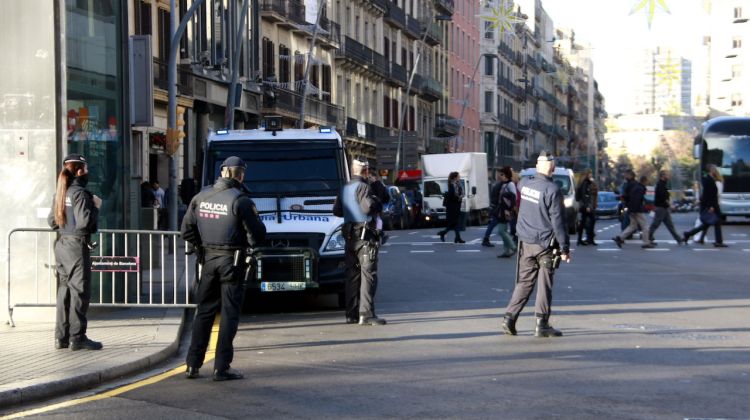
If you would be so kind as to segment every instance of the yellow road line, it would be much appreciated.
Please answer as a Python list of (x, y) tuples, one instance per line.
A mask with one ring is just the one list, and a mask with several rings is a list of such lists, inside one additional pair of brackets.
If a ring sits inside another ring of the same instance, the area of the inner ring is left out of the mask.
[[(114, 397), (139, 388), (156, 383), (168, 378), (185, 372), (187, 365), (182, 365), (178, 367), (146, 379), (101, 393), (90, 396), (54, 404), (38, 408), (11, 414), (0, 418), (0, 420), (9, 420), (48, 412), (60, 409)], [(220, 321), (220, 315), (217, 313), (212, 329), (208, 348), (206, 353), (205, 362), (214, 359)]]

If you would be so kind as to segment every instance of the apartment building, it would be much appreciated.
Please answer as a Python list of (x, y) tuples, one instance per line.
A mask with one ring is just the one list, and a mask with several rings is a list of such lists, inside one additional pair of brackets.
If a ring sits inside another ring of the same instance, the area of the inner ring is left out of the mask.
[(635, 86), (639, 86), (635, 93), (635, 113), (646, 114), (680, 115), (692, 113), (692, 62), (679, 55), (673, 48), (664, 47), (644, 50), (638, 64), (639, 69), (635, 74), (639, 79)]
[(707, 0), (705, 3), (708, 14), (708, 22), (706, 27), (710, 28), (707, 39), (710, 61), (708, 91), (710, 116), (725, 115), (750, 115), (750, 4), (740, 0)]

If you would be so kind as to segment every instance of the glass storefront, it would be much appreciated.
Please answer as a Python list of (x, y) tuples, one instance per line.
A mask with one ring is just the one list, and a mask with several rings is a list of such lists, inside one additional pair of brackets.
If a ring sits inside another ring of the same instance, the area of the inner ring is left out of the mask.
[(121, 0), (65, 0), (65, 34), (67, 102), (63, 111), (67, 119), (67, 132), (62, 134), (67, 142), (67, 153), (82, 153), (89, 161), (90, 180), (89, 189), (103, 199), (99, 220), (99, 228), (123, 228), (125, 224), (124, 188), (127, 181), (127, 170), (124, 157), (124, 115), (122, 62), (123, 58), (123, 35), (126, 31), (123, 25)]

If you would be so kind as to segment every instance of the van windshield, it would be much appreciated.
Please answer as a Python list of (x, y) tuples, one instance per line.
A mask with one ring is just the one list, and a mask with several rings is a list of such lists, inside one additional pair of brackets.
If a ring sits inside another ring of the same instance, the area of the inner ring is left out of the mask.
[(206, 174), (207, 184), (213, 183), (220, 173), (220, 165), (228, 156), (239, 156), (248, 164), (244, 182), (254, 196), (299, 195), (336, 196), (345, 182), (344, 165), (342, 159), (343, 151), (335, 141), (328, 142), (317, 140), (313, 142), (286, 141), (272, 142), (267, 141), (222, 143), (213, 145), (208, 153), (208, 167), (213, 169)]

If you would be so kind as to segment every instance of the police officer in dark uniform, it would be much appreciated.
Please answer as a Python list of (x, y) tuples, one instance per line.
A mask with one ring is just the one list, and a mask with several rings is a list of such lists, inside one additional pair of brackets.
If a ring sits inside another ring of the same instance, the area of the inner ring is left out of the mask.
[(199, 369), (204, 361), (213, 322), (217, 311), (221, 310), (221, 317), (214, 369), (213, 380), (218, 381), (240, 379), (244, 377), (239, 371), (229, 368), (233, 358), (233, 340), (238, 327), (240, 313), (245, 294), (244, 285), (247, 276), (252, 267), (251, 249), (264, 240), (266, 230), (258, 215), (256, 208), (243, 184), (246, 166), (242, 159), (233, 156), (226, 159), (221, 166), (221, 176), (211, 188), (206, 188), (192, 199), (182, 223), (181, 236), (196, 248), (200, 266), (199, 281), (194, 292), (197, 306), (190, 347), (188, 351), (186, 376), (191, 379), (199, 377)]
[(345, 185), (334, 203), (333, 214), (346, 220), (341, 230), (345, 240), (345, 252), (347, 275), (345, 286), (346, 306), (346, 322), (350, 324), (358, 323), (362, 325), (386, 325), (385, 319), (376, 316), (374, 306), (374, 297), (377, 287), (377, 266), (380, 238), (375, 225), (374, 216), (382, 210), (383, 203), (388, 201), (387, 190), (380, 181), (369, 179), (368, 161), (361, 159), (354, 159), (352, 163), (352, 177), (350, 182)]
[(58, 287), (55, 338), (55, 349), (69, 348), (73, 350), (101, 350), (102, 343), (94, 341), (86, 337), (87, 323), (86, 314), (89, 306), (91, 291), (90, 283), (91, 277), (91, 267), (90, 252), (95, 246), (91, 241), (91, 235), (97, 232), (98, 224), (98, 215), (102, 200), (85, 188), (88, 182), (88, 167), (85, 157), (79, 154), (69, 154), (63, 161), (63, 167), (59, 174), (57, 188), (51, 211), (48, 216), (48, 225), (61, 234), (55, 244), (54, 249), (58, 279)]
[(515, 324), (518, 316), (528, 301), (536, 283), (538, 283), (535, 307), (536, 319), (535, 336), (540, 337), (562, 336), (561, 332), (553, 328), (548, 322), (550, 314), (554, 271), (561, 261), (570, 262), (569, 239), (565, 222), (565, 212), (562, 194), (558, 185), (553, 182), (551, 177), (555, 169), (554, 158), (546, 152), (541, 152), (537, 160), (537, 175), (531, 178), (522, 180), (519, 185), (521, 196), (517, 228), (520, 245), (518, 258), (515, 289), (508, 305), (502, 325), (502, 330), (508, 335), (517, 335)]

